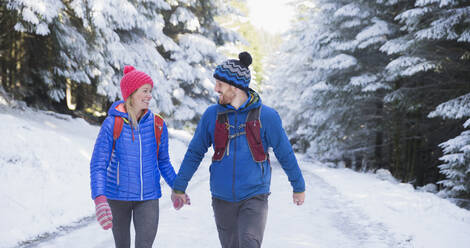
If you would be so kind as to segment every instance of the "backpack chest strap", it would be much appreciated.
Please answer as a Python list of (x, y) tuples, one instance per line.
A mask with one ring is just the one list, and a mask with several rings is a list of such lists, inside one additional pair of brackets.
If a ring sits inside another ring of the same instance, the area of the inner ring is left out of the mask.
[(246, 133), (244, 130), (243, 132), (239, 132), (229, 135), (228, 138), (230, 140), (235, 138), (239, 136), (246, 135)]

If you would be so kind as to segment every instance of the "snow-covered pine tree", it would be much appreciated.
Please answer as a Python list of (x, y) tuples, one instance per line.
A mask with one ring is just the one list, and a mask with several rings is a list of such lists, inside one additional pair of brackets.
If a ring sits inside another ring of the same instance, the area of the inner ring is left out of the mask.
[(297, 149), (306, 151), (310, 156), (323, 160), (347, 160), (350, 165), (364, 168), (381, 166), (379, 160), (383, 141), (381, 136), (382, 96), (388, 88), (381, 74), (387, 62), (387, 58), (378, 50), (396, 30), (383, 16), (375, 1), (342, 1), (324, 0), (322, 1), (311, 1), (309, 5), (305, 5), (303, 13), (282, 52), (276, 59), (277, 65), (270, 77), (273, 82), (273, 90), (266, 93), (267, 100), (279, 110), (285, 119), (287, 128)]
[(444, 186), (444, 191), (441, 191), (443, 196), (447, 197), (466, 198), (470, 198), (470, 131), (467, 130), (463, 132), (458, 136), (445, 142), (440, 145), (442, 147), (445, 154), (440, 159), (445, 163), (439, 165), (440, 171), (446, 178), (438, 182)]
[[(317, 25), (323, 12), (327, 16), (333, 14), (333, 8), (328, 9), (326, 5), (321, 9), (317, 10), (307, 3), (302, 4), (299, 12), (298, 21), (289, 32), (288, 42), (286, 42), (282, 45), (281, 52), (271, 59), (269, 78), (264, 89), (263, 98), (267, 104), (271, 105), (278, 110), (284, 122), (284, 124), (295, 149), (300, 151), (304, 151), (310, 147), (310, 143), (316, 136), (315, 132), (317, 127), (326, 120), (327, 111), (321, 111), (319, 101), (312, 101), (313, 94), (319, 94), (315, 91), (321, 91), (328, 86), (323, 82), (314, 81), (318, 77), (315, 73), (311, 65), (316, 56), (320, 56), (321, 37), (326, 36), (327, 30), (324, 25)], [(330, 148), (323, 147), (324, 150), (331, 150), (334, 146)], [(303, 92), (302, 96), (298, 95)], [(307, 96), (309, 92), (311, 96)], [(308, 103), (306, 107), (306, 100)], [(311, 156), (317, 155), (316, 153)]]
[[(462, 0), (417, 0), (412, 8), (408, 8), (397, 15), (395, 19), (402, 25), (402, 35), (386, 43), (381, 50), (394, 57), (385, 70), (385, 75), (393, 91), (386, 96), (386, 103), (398, 116), (394, 121), (399, 127), (402, 137), (396, 138), (416, 148), (413, 152), (407, 151), (411, 155), (398, 160), (398, 164), (405, 166), (406, 160), (428, 157), (428, 159), (416, 162), (417, 185), (438, 179), (434, 172), (439, 163), (438, 158), (441, 153), (438, 149), (438, 144), (458, 134), (461, 129), (462, 118), (468, 118), (468, 104), (466, 95), (470, 92), (468, 81), (469, 75), (470, 26), (468, 19), (470, 15), (470, 2)], [(441, 168), (441, 172), (448, 176), (454, 162), (447, 161), (451, 156), (446, 155), (442, 159), (448, 163)], [(457, 146), (450, 148), (450, 143), (443, 143), (444, 151), (448, 155), (457, 151)], [(426, 117), (440, 117), (451, 119), (444, 122), (436, 118), (430, 119)], [(462, 133), (463, 137), (455, 140), (461, 140), (468, 135)], [(448, 186), (450, 181), (446, 181), (444, 185)], [(428, 115), (434, 108), (435, 111)], [(455, 161), (465, 161), (461, 159)]]
[(167, 73), (168, 84), (172, 86), (171, 98), (174, 108), (170, 113), (173, 125), (178, 128), (188, 125), (194, 125), (208, 105), (215, 102), (216, 99), (213, 90), (213, 85), (212, 74), (215, 67), (224, 57), (218, 52), (217, 47), (223, 45), (228, 42), (234, 42), (240, 38), (237, 34), (222, 27), (214, 21), (214, 17), (228, 12), (230, 8), (224, 5), (222, 1), (216, 0), (190, 1), (186, 0), (180, 0), (176, 1), (169, 1), (171, 8), (164, 13), (165, 19), (167, 24), (163, 30), (178, 44), (178, 48), (170, 51), (169, 62)]
[(136, 68), (149, 74), (155, 82), (154, 97), (156, 105), (150, 106), (167, 117), (169, 122), (175, 119), (180, 128), (187, 121), (195, 122), (202, 113), (204, 107), (215, 100), (212, 96), (212, 71), (215, 64), (222, 59), (217, 50), (218, 45), (238, 39), (236, 33), (225, 30), (212, 20), (214, 16), (227, 9), (219, 0), (194, 1), (190, 0), (177, 1), (173, 0), (108, 0), (96, 1), (76, 0), (72, 1), (58, 0), (46, 0), (30, 1), (8, 0), (8, 10), (18, 14), (19, 20), (15, 27), (17, 31), (45, 37), (46, 44), (31, 39), (37, 51), (48, 51), (37, 61), (41, 61), (29, 76), (29, 82), (44, 83), (48, 97), (56, 101), (63, 101), (68, 84), (92, 83), (99, 94), (106, 96), (112, 102), (120, 97), (119, 83), (124, 65), (132, 65)]
[[(170, 7), (162, 0), (139, 1), (115, 0), (92, 1), (78, 0), (71, 1), (53, 0), (23, 1), (9, 0), (8, 5), (9, 10), (18, 12), (19, 20), (15, 27), (15, 31), (30, 33), (36, 36), (44, 36), (45, 42), (41, 43), (36, 40), (31, 43), (39, 50), (47, 50), (43, 57), (37, 59), (39, 68), (34, 68), (30, 79), (37, 84), (43, 82), (47, 87), (49, 97), (55, 101), (61, 101), (66, 96), (65, 91), (69, 83), (89, 83), (93, 80), (98, 81), (98, 93), (107, 96), (112, 101), (120, 96), (119, 87), (119, 80), (122, 76), (123, 65), (130, 64), (141, 70), (149, 73), (156, 82), (165, 82), (165, 78), (161, 71), (166, 70), (167, 63), (156, 50), (156, 44), (162, 44), (168, 47), (177, 47), (170, 38), (164, 35), (162, 31), (165, 24), (158, 11)], [(171, 105), (168, 95), (167, 84), (163, 84), (156, 92), (161, 93), (162, 97), (157, 102), (162, 108), (168, 112)]]
[(100, 69), (98, 93), (107, 96), (111, 101), (120, 98), (120, 91), (119, 84), (125, 65), (132, 65), (137, 69), (146, 72), (155, 81), (153, 94), (156, 101), (157, 111), (167, 114), (171, 113), (173, 107), (171, 100), (172, 86), (167, 83), (166, 72), (168, 68), (168, 64), (164, 57), (157, 51), (157, 46), (161, 46), (170, 51), (178, 49), (178, 45), (169, 37), (163, 33), (165, 22), (160, 12), (171, 7), (163, 0), (141, 0), (137, 1), (119, 0), (88, 1), (95, 37), (95, 47), (99, 52), (99, 56), (93, 59)]
[[(420, 8), (426, 8), (434, 17), (429, 24), (417, 32), (417, 37), (424, 40), (438, 40), (441, 44), (449, 42), (454, 47), (446, 46), (447, 54), (446, 59), (439, 63), (442, 70), (452, 74), (451, 82), (446, 83), (459, 86), (461, 87), (455, 87), (454, 94), (462, 94), (445, 102), (440, 104), (428, 117), (440, 117), (444, 119), (454, 119), (462, 122), (466, 120), (462, 127), (467, 129), (470, 125), (470, 88), (468, 85), (468, 80), (470, 73), (468, 69), (470, 56), (470, 22), (468, 21), (470, 17), (470, 2), (454, 0), (452, 1), (418, 1), (417, 4)], [(451, 197), (470, 197), (470, 131), (463, 131), (456, 137), (445, 142), (440, 145), (443, 149), (444, 154), (440, 159), (445, 163), (439, 165), (440, 171), (446, 178), (440, 182), (444, 187), (444, 194)]]
[(24, 68), (22, 81), (25, 98), (47, 97), (56, 102), (61, 101), (66, 96), (67, 79), (77, 83), (90, 83), (90, 76), (96, 67), (93, 67), (91, 60), (95, 51), (88, 45), (88, 38), (83, 30), (83, 26), (77, 23), (81, 22), (74, 9), (80, 1), (68, 2), (70, 1), (48, 0), (26, 1), (7, 0), (7, 9), (17, 17), (13, 32), (23, 33), (17, 42), (23, 45), (21, 49), (17, 47), (15, 53), (22, 52), (26, 58), (18, 59), (17, 63)]

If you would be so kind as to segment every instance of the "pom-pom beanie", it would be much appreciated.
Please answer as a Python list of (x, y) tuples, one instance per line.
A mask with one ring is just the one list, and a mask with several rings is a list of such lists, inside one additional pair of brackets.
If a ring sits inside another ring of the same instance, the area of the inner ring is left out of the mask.
[(239, 60), (232, 59), (224, 61), (224, 62), (216, 67), (213, 77), (217, 79), (232, 85), (245, 91), (248, 91), (251, 78), (250, 71), (248, 67), (252, 63), (252, 59), (251, 55), (247, 52), (243, 52), (239, 54)]
[(124, 75), (120, 82), (120, 86), (122, 95), (124, 100), (128, 100), (126, 99), (135, 91), (145, 84), (149, 84), (153, 87), (153, 82), (151, 78), (145, 73), (137, 70), (132, 66), (125, 66), (124, 69)]

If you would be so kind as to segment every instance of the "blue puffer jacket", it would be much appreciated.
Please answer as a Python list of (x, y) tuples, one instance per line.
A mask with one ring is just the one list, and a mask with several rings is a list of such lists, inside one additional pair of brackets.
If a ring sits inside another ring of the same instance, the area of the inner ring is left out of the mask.
[(156, 141), (154, 127), (154, 116), (150, 110), (140, 119), (139, 126), (133, 130), (130, 124), (126, 121), (124, 122), (121, 134), (116, 142), (114, 151), (112, 155), (113, 133), (115, 116), (119, 116), (128, 120), (128, 114), (117, 109), (123, 109), (121, 105), (124, 101), (118, 101), (112, 105), (108, 112), (108, 116), (104, 121), (102, 125), (96, 141), (90, 165), (91, 188), (93, 200), (100, 195), (105, 195), (108, 199), (130, 201), (139, 201), (157, 199), (161, 197), (160, 179), (161, 174), (167, 183), (172, 187), (176, 175), (172, 165), (171, 165), (168, 152), (168, 129), (164, 123), (158, 157), (156, 153)]
[[(230, 125), (237, 128), (230, 128), (230, 134), (244, 131), (244, 127), (240, 125), (245, 123), (248, 111), (262, 105), (260, 117), (261, 125), (261, 137), (265, 153), (269, 147), (273, 147), (274, 153), (288, 177), (294, 192), (305, 192), (305, 183), (290, 143), (282, 126), (281, 119), (275, 110), (262, 104), (257, 93), (252, 90), (249, 99), (237, 111), (231, 105), (212, 105), (206, 110), (201, 119), (194, 134), (174, 183), (174, 190), (185, 191), (189, 181), (195, 172), (208, 149), (214, 142), (214, 132), (217, 113), (232, 110), (228, 115)], [(229, 140), (228, 149), (221, 161), (213, 161), (210, 167), (210, 187), (213, 197), (232, 202), (237, 202), (259, 194), (270, 193), (271, 167), (268, 161), (257, 163), (253, 160), (245, 134)]]

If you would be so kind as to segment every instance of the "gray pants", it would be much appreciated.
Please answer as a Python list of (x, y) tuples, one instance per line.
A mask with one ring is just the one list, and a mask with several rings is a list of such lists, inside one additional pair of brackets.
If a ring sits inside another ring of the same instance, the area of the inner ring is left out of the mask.
[(268, 209), (268, 194), (258, 195), (240, 202), (228, 202), (212, 197), (212, 205), (214, 212), (216, 224), (222, 248), (259, 248), (261, 245), (266, 224)]
[(156, 236), (159, 218), (159, 203), (158, 199), (154, 200), (140, 201), (125, 201), (111, 200), (107, 199), (110, 206), (113, 217), (113, 225), (112, 230), (116, 248), (130, 248), (130, 227), (131, 217), (133, 220), (135, 231), (135, 248), (151, 248)]

